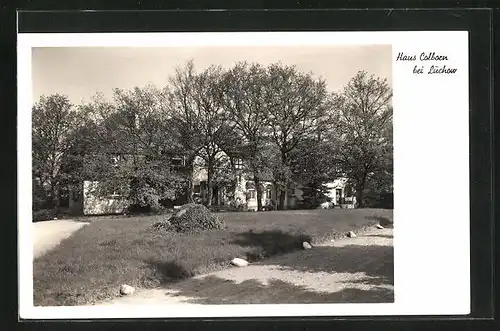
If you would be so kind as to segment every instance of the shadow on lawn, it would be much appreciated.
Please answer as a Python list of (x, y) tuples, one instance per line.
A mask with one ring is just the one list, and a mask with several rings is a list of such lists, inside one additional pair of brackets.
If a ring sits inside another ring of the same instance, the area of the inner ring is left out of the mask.
[(166, 262), (155, 260), (147, 260), (146, 263), (155, 273), (157, 278), (155, 278), (160, 280), (160, 284), (166, 284), (175, 281), (189, 278), (194, 276), (194, 274), (188, 270), (182, 265), (175, 261), (166, 261)]
[(373, 237), (386, 238), (391, 239), (395, 237), (392, 235), (376, 234), (372, 234), (370, 235), (364, 235), (368, 237)]
[(337, 292), (315, 291), (301, 285), (297, 285), (281, 279), (271, 278), (264, 284), (256, 279), (248, 279), (240, 283), (212, 275), (187, 279), (180, 282), (163, 285), (170, 290), (169, 296), (180, 297), (188, 303), (205, 304), (275, 304), (298, 303), (371, 303), (394, 302), (394, 294), (393, 290), (394, 278), (393, 247), (389, 245), (377, 245), (365, 246), (352, 244), (344, 246), (322, 246), (269, 259), (258, 264), (276, 266), (280, 269), (303, 272), (305, 277), (309, 277), (314, 282), (313, 274), (322, 272), (335, 273), (358, 274), (345, 280), (339, 279), (339, 285), (343, 284), (343, 289)]
[(357, 288), (346, 288), (337, 292), (318, 292), (307, 289), (305, 286), (296, 285), (279, 279), (270, 279), (266, 285), (254, 279), (244, 281), (240, 283), (214, 276), (206, 276), (208, 277), (187, 280), (173, 285), (169, 289), (179, 292), (175, 294), (168, 293), (168, 296), (178, 296), (187, 297), (186, 302), (197, 304), (277, 304), (310, 303), (387, 303), (394, 302), (394, 294), (393, 290), (382, 287), (373, 287), (369, 290), (365, 290)]
[(383, 216), (375, 216), (371, 215), (369, 216), (365, 216), (365, 219), (377, 222), (384, 227), (389, 228), (393, 228), (393, 221), (391, 218)]
[[(243, 247), (250, 248), (245, 254), (245, 258), (250, 262), (258, 262), (270, 257), (292, 252), (302, 249), (302, 241), (310, 241), (310, 236), (298, 234), (296, 235), (280, 231), (267, 231), (254, 233), (253, 231), (239, 233), (234, 233), (234, 239), (229, 243)], [(160, 283), (161, 284), (166, 284), (193, 277), (195, 274), (190, 268), (179, 261), (174, 260), (164, 261), (150, 259), (143, 262), (151, 269), (153, 274), (148, 274), (140, 281), (144, 284), (148, 285)], [(229, 260), (214, 259), (215, 264), (228, 264)]]
[(276, 259), (270, 259), (262, 263), (266, 265), (274, 265), (280, 268), (280, 269), (314, 273), (324, 272), (329, 273), (364, 273), (363, 283), (371, 285), (377, 284), (382, 285), (394, 285), (394, 255), (392, 246), (374, 245), (367, 246), (354, 244), (344, 246), (323, 246), (315, 247), (310, 250), (290, 254)]
[(311, 236), (299, 233), (293, 234), (278, 230), (265, 231), (259, 232), (249, 231), (236, 234), (234, 240), (230, 243), (244, 247), (250, 247), (254, 249), (250, 252), (248, 252), (246, 257), (249, 262), (254, 262), (262, 260), (272, 256), (283, 254), (302, 249), (302, 244), (304, 241), (311, 242)]

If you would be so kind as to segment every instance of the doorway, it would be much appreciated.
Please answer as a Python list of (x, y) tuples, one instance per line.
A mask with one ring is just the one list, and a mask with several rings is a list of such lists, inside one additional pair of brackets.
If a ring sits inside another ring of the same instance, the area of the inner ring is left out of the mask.
[(336, 189), (336, 204), (338, 205), (342, 204), (342, 189)]

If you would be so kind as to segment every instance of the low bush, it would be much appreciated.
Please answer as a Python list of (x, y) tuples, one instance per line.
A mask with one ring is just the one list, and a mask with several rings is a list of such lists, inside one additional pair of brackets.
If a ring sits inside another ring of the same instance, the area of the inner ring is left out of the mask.
[(51, 209), (40, 209), (42, 210), (33, 211), (33, 222), (45, 221), (54, 219), (57, 215), (56, 211), (55, 211)]
[(180, 210), (175, 214), (163, 220), (162, 224), (157, 223), (154, 225), (156, 229), (162, 229), (184, 233), (194, 233), (209, 230), (225, 229), (225, 223), (221, 216), (212, 214), (208, 208), (202, 205), (193, 203), (181, 206)]
[(136, 204), (134, 205), (130, 205), (127, 209), (127, 214), (136, 215), (161, 215), (169, 211), (169, 210), (160, 205), (151, 206), (147, 205), (148, 206), (141, 206)]
[(309, 186), (303, 187), (303, 197), (302, 201), (298, 202), (297, 209), (314, 209), (321, 208), (321, 205), (325, 202), (330, 202), (331, 199), (326, 195), (326, 189), (324, 185), (313, 185)]

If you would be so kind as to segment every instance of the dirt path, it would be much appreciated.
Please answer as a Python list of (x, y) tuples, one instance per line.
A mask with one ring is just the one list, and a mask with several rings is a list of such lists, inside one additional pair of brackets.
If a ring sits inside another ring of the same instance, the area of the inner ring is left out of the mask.
[(33, 223), (33, 249), (34, 259), (41, 256), (58, 245), (63, 239), (67, 238), (80, 228), (88, 223), (72, 221), (73, 220), (55, 220), (51, 221), (46, 221)]
[(304, 250), (277, 257), (241, 268), (232, 267), (221, 271), (199, 276), (157, 289), (141, 290), (130, 296), (117, 298), (104, 304), (224, 304), (294, 303), (375, 302), (394, 302), (393, 261), (393, 229), (373, 229), (355, 238), (347, 238), (317, 246), (309, 250)]

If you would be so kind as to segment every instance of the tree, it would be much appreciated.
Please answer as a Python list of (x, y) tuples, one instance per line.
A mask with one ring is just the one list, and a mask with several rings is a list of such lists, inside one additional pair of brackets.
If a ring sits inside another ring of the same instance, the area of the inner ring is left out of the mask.
[(220, 142), (219, 146), (222, 152), (218, 159), (218, 163), (214, 176), (215, 185), (219, 187), (224, 186), (226, 193), (232, 201), (235, 198), (238, 185), (238, 180), (241, 173), (247, 170), (244, 162), (246, 154), (245, 147), (241, 137), (234, 128), (234, 122), (228, 120), (228, 124), (231, 128), (230, 130), (226, 130), (226, 137)]
[(76, 109), (81, 121), (79, 126), (74, 129), (70, 134), (68, 138), (69, 148), (63, 155), (61, 169), (63, 176), (62, 186), (67, 187), (68, 189), (68, 200), (74, 198), (79, 198), (76, 196), (71, 195), (81, 193), (81, 185), (85, 180), (89, 179), (86, 172), (86, 160), (90, 155), (94, 155), (99, 152), (100, 145), (95, 140), (97, 134), (99, 129), (94, 122), (89, 119), (87, 111), (80, 106), (76, 108)]
[(275, 178), (280, 185), (279, 209), (283, 209), (289, 182), (291, 181), (290, 154), (303, 140), (318, 133), (318, 128), (322, 127), (323, 120), (327, 114), (329, 100), (325, 81), (321, 79), (316, 79), (309, 73), (301, 73), (293, 66), (285, 66), (279, 63), (270, 65), (267, 70), (269, 81), (266, 88), (267, 122), (271, 130), (271, 136), (279, 150), (280, 162)]
[(224, 85), (224, 104), (225, 108), (229, 113), (231, 121), (234, 122), (235, 130), (241, 139), (242, 145), (240, 149), (242, 158), (244, 158), (252, 175), (256, 187), (258, 210), (262, 210), (262, 198), (261, 175), (268, 167), (262, 154), (265, 147), (266, 139), (268, 128), (266, 124), (267, 116), (266, 100), (265, 99), (268, 77), (264, 68), (258, 64), (249, 64), (245, 62), (239, 62), (230, 70), (225, 74)]
[(47, 96), (41, 96), (38, 102), (35, 103), (32, 109), (32, 147), (34, 191), (42, 196), (35, 196), (35, 200), (42, 202), (47, 207), (56, 209), (59, 205), (59, 194), (64, 177), (62, 169), (62, 163), (65, 154), (67, 154), (71, 146), (70, 136), (80, 125), (80, 117), (73, 107), (67, 96), (59, 94), (54, 94)]
[(176, 68), (175, 73), (169, 80), (168, 97), (167, 103), (171, 116), (170, 127), (175, 139), (179, 145), (179, 150), (186, 158), (186, 163), (185, 167), (186, 175), (186, 186), (187, 199), (190, 203), (194, 201), (193, 195), (194, 191), (193, 182), (194, 167), (196, 158), (202, 147), (202, 141), (200, 136), (201, 128), (201, 120), (198, 107), (195, 96), (195, 91), (194, 82), (196, 78), (196, 74), (193, 60), (187, 62), (185, 66)]
[(166, 91), (160, 90), (153, 86), (140, 87), (129, 90), (114, 89), (113, 102), (107, 102), (98, 98), (94, 100), (93, 104), (86, 105), (87, 111), (91, 113), (97, 128), (94, 143), (96, 147), (91, 155), (85, 161), (88, 176), (96, 179), (99, 183), (97, 194), (104, 196), (112, 194), (116, 194), (127, 197), (132, 208), (146, 209), (151, 208), (159, 208), (161, 200), (175, 198), (182, 188), (183, 182), (182, 176), (171, 169), (171, 151), (176, 149), (175, 143), (169, 135), (169, 121), (168, 112), (165, 108)]
[(392, 91), (388, 84), (386, 79), (377, 78), (372, 75), (370, 77), (365, 71), (360, 71), (347, 85), (341, 94), (336, 96), (336, 108), (339, 114), (335, 134), (336, 153), (338, 157), (338, 164), (343, 174), (353, 182), (355, 190), (358, 207), (365, 207), (365, 191), (368, 185), (380, 178), (380, 174), (384, 174), (392, 183), (392, 108), (391, 103)]
[(224, 161), (225, 157), (222, 148), (233, 130), (232, 122), (230, 124), (228, 115), (223, 106), (223, 69), (218, 66), (211, 66), (195, 77), (193, 83), (193, 92), (199, 120), (198, 126), (200, 130), (198, 133), (200, 138), (201, 146), (199, 154), (204, 161), (204, 165), (207, 170), (208, 202), (208, 206), (212, 205), (214, 184), (214, 178), (218, 169)]
[(326, 195), (327, 191), (326, 183), (338, 178), (338, 173), (335, 164), (334, 145), (329, 141), (315, 136), (305, 140), (297, 146), (297, 148), (291, 152), (291, 161), (292, 177), (295, 182), (301, 183), (303, 194), (304, 206), (308, 208), (313, 208), (317, 207), (322, 203), (328, 200)]

